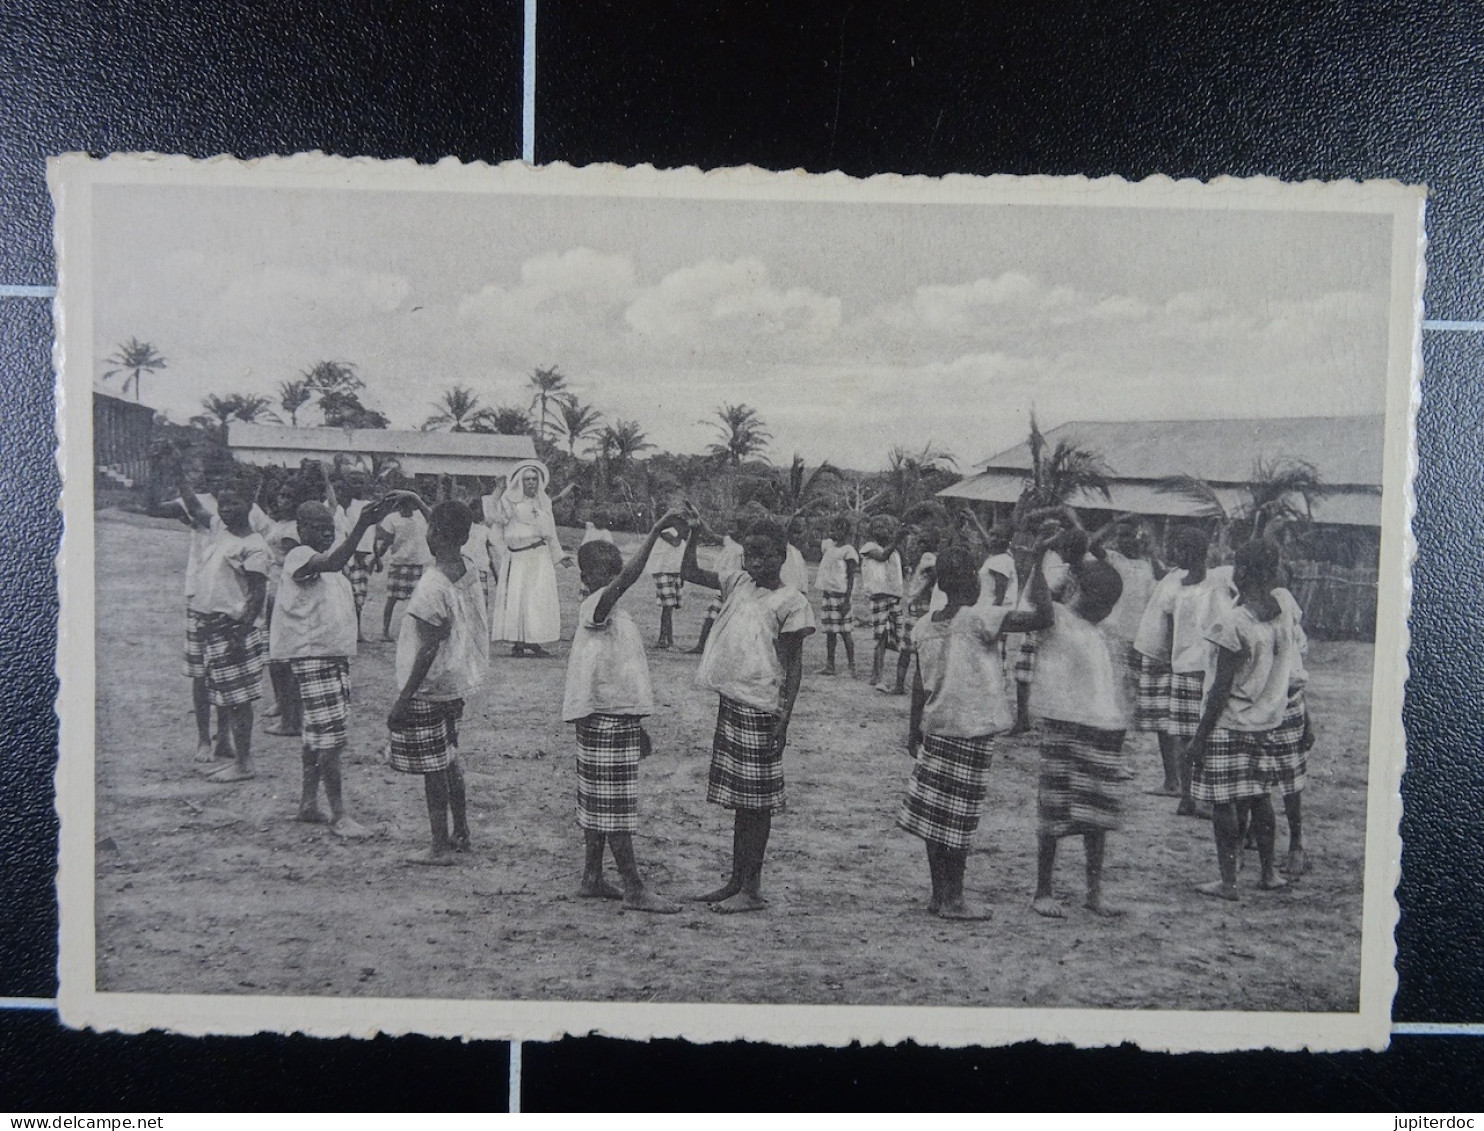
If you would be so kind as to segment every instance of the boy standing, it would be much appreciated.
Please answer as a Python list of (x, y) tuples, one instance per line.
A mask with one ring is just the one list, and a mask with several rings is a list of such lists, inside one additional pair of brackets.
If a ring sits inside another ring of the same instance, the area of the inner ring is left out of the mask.
[(826, 665), (818, 674), (830, 676), (836, 675), (836, 638), (843, 640), (849, 673), (853, 678), (856, 674), (852, 629), (851, 597), (860, 564), (860, 555), (850, 540), (850, 521), (842, 516), (831, 522), (830, 536), (821, 541), (821, 558), (814, 584), (820, 595), (821, 607), (820, 624), (826, 635)]
[[(593, 540), (578, 547), (578, 565), (589, 595), (582, 603), (569, 656), (562, 720), (576, 724), (578, 787), (578, 823), (584, 832), (585, 860), (580, 894), (590, 898), (622, 898), (625, 909), (674, 914), (680, 907), (646, 888), (637, 867), (632, 838), (637, 829), (637, 776), (645, 739), (642, 720), (653, 712), (652, 684), (640, 634), (631, 617), (615, 605), (640, 575), (662, 532), (671, 528), (681, 517), (672, 511), (661, 519), (626, 565), (614, 543)], [(625, 885), (621, 893), (602, 878), (605, 841)]]
[(887, 650), (898, 646), (900, 609), (899, 604), (903, 589), (902, 567), (893, 520), (888, 516), (877, 516), (871, 523), (869, 529), (870, 540), (860, 548), (862, 586), (870, 601), (872, 633), (875, 641), (870, 682), (879, 690), (887, 690), (883, 682), (884, 657)]
[(684, 580), (720, 591), (723, 605), (697, 674), (698, 685), (718, 692), (719, 702), (706, 799), (735, 812), (731, 877), (723, 886), (698, 898), (720, 913), (757, 911), (768, 905), (761, 893), (761, 873), (774, 812), (786, 807), (782, 761), (789, 723), (801, 680), (803, 639), (816, 629), (812, 610), (805, 595), (781, 582), (780, 572), (786, 557), (786, 535), (775, 523), (763, 522), (754, 526), (743, 541), (743, 568), (718, 574), (700, 569), (696, 562), (697, 523), (692, 525), (681, 569)]
[(198, 763), (209, 764), (216, 760), (230, 760), (230, 736), (224, 721), (220, 720), (214, 750), (211, 729), (211, 706), (207, 692), (205, 663), (202, 645), (205, 629), (205, 616), (197, 607), (195, 598), (202, 558), (215, 533), (209, 520), (217, 516), (216, 491), (195, 494), (196, 502), (209, 518), (206, 523), (198, 523), (181, 496), (179, 517), (190, 529), (184, 589), (186, 616), (184, 655), (184, 673), (191, 682), (193, 709), (198, 735), (198, 743), (194, 759)]
[(681, 606), (682, 587), (681, 568), (685, 544), (685, 530), (683, 526), (674, 529), (667, 528), (661, 532), (649, 556), (649, 572), (655, 582), (657, 599), (660, 610), (660, 624), (656, 647), (664, 651), (673, 647), (673, 612)]
[(372, 568), (379, 569), (384, 556), (387, 564), (387, 594), (383, 618), (383, 640), (391, 641), (390, 627), (396, 602), (410, 598), (426, 566), (433, 558), (427, 539), (427, 518), (411, 498), (404, 494), (398, 510), (384, 519), (380, 525)]
[[(489, 633), (486, 610), (480, 595), (476, 567), (461, 555), (473, 520), (467, 506), (447, 500), (433, 508), (425, 526), (434, 566), (423, 572), (412, 592), (399, 634), (395, 666), (399, 694), (386, 720), (390, 733), (390, 763), (396, 771), (423, 775), (431, 835), (431, 849), (408, 859), (414, 864), (445, 865), (454, 863), (452, 853), (469, 851), (464, 779), (457, 754), (457, 727), (466, 697), (484, 683), (488, 662)], [(421, 511), (421, 499), (401, 500)]]

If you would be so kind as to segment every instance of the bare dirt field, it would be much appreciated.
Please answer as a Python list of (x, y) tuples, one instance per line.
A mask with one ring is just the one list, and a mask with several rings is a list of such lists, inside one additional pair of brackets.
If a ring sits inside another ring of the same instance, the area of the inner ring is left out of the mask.
[[(212, 785), (194, 773), (189, 687), (180, 670), (186, 531), (177, 525), (107, 511), (97, 514), (97, 989), (105, 991), (498, 999), (1034, 1006), (1340, 1011), (1357, 1008), (1371, 647), (1358, 644), (1312, 644), (1310, 704), (1318, 735), (1305, 802), (1312, 873), (1283, 893), (1257, 892), (1255, 853), (1246, 853), (1242, 903), (1225, 906), (1193, 893), (1193, 884), (1216, 876), (1210, 823), (1174, 817), (1172, 802), (1140, 792), (1160, 782), (1152, 737), (1133, 737), (1124, 827), (1109, 838), (1107, 891), (1129, 914), (1107, 921), (1081, 911), (1081, 842), (1064, 841), (1057, 877), (1069, 917), (1051, 922), (1032, 913), (1037, 756), (1034, 737), (1000, 743), (968, 879), (969, 894), (994, 909), (992, 922), (946, 923), (926, 914), (927, 878), (922, 844), (893, 825), (911, 762), (903, 748), (908, 700), (878, 694), (862, 680), (818, 677), (824, 639), (811, 637), (786, 763), (790, 809), (775, 821), (764, 884), (772, 906), (761, 914), (720, 917), (695, 904), (676, 916), (651, 916), (576, 897), (582, 841), (575, 823), (574, 736), (558, 717), (565, 662), (494, 655), (485, 693), (469, 702), (461, 737), (475, 850), (461, 867), (425, 870), (400, 862), (428, 836), (420, 782), (383, 764), (384, 718), (393, 693), (392, 644), (365, 644), (353, 666), (354, 706), (345, 778), (351, 813), (378, 835), (354, 844), (293, 820), (299, 785), (298, 740), (257, 734), (258, 778), (235, 786)], [(706, 889), (726, 873), (731, 815), (703, 801), (715, 697), (693, 687), (694, 656), (650, 652), (659, 709), (649, 724), (656, 752), (641, 768), (639, 856), (653, 886), (677, 896)], [(710, 591), (687, 589), (676, 637), (693, 644)], [(647, 578), (624, 601), (650, 640), (659, 618)], [(576, 570), (558, 570), (567, 630), (578, 600)], [(383, 575), (374, 578), (366, 625), (378, 637)]]

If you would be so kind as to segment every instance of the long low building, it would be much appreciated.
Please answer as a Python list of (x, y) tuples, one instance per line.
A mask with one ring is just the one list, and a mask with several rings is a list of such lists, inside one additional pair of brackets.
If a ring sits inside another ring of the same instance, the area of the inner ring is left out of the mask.
[[(1384, 434), (1384, 422), (1381, 416), (1258, 419), (1115, 422), (1068, 422), (1045, 433), (1047, 453), (1064, 439), (1101, 455), (1108, 469), (1109, 499), (1097, 492), (1083, 492), (1068, 501), (1079, 509), (1133, 513), (1157, 517), (1189, 517), (1199, 514), (1199, 505), (1188, 497), (1158, 489), (1160, 482), (1180, 475), (1194, 476), (1210, 484), (1229, 511), (1247, 498), (1243, 489), (1258, 461), (1303, 460), (1315, 466), (1328, 492), (1312, 509), (1316, 524), (1379, 528)], [(939, 492), (943, 496), (1013, 506), (1028, 481), (1032, 464), (1029, 443), (1022, 443), (980, 463), (978, 472)]]
[(307, 457), (328, 460), (342, 453), (369, 465), (374, 460), (395, 459), (402, 474), (412, 477), (421, 475), (490, 478), (505, 477), (518, 462), (535, 458), (534, 440), (528, 435), (517, 436), (486, 433), (352, 429), (258, 425), (234, 421), (228, 426), (227, 444), (236, 460), (259, 466), (294, 466)]

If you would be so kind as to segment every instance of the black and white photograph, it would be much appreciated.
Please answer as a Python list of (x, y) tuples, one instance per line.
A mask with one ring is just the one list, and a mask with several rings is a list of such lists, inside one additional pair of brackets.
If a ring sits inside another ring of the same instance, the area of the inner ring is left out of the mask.
[(102, 1029), (539, 1038), (568, 1033), (836, 1044), (857, 1040), (990, 1045), (1032, 1038), (1177, 1049), (1384, 1047), (1393, 993), (1412, 452), (1422, 273), (1422, 190), (1388, 183), (809, 176), (799, 173), (385, 163), (310, 156), (254, 162), (71, 156), (51, 163), (59, 245), (58, 404), (65, 528), (61, 566), (61, 1010), (66, 1023)]

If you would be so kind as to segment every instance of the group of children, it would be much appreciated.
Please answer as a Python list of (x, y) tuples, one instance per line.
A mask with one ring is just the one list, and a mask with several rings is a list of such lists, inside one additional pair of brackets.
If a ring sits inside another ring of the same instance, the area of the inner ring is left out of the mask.
[[(1158, 733), (1166, 792), (1186, 815), (1210, 806), (1220, 878), (1200, 891), (1235, 900), (1243, 836), (1256, 842), (1262, 889), (1280, 888), (1270, 790), (1281, 792), (1290, 829), (1289, 876), (1305, 870), (1299, 800), (1313, 734), (1305, 711), (1302, 614), (1281, 581), (1278, 548), (1261, 540), (1239, 548), (1231, 568), (1207, 568), (1207, 542), (1193, 526), (1170, 534), (1168, 573), (1148, 559), (1135, 525), (1118, 521), (1089, 537), (1070, 510), (1029, 516), (1014, 529), (921, 530), (878, 518), (857, 550), (842, 519), (823, 542), (814, 584), (822, 612), (816, 621), (802, 557), (776, 521), (729, 532), (713, 571), (698, 564), (701, 517), (688, 507), (662, 516), (627, 563), (611, 538), (587, 537), (576, 555), (584, 592), (569, 655), (561, 718), (577, 731), (577, 818), (585, 840), (581, 893), (652, 913), (679, 909), (644, 883), (635, 858), (638, 780), (654, 699), (644, 642), (619, 600), (647, 569), (656, 580), (662, 648), (674, 646), (672, 615), (684, 583), (716, 591), (701, 636), (696, 684), (718, 695), (706, 800), (734, 811), (730, 875), (698, 899), (722, 914), (763, 909), (762, 875), (773, 815), (785, 807), (783, 756), (802, 675), (804, 639), (821, 626), (826, 634), (825, 676), (835, 675), (838, 642), (854, 675), (852, 597), (868, 599), (873, 640), (872, 684), (885, 693), (911, 691), (907, 745), (914, 759), (897, 824), (926, 842), (932, 913), (947, 919), (987, 918), (964, 898), (964, 869), (983, 806), (995, 739), (1040, 721), (1036, 913), (1065, 915), (1051, 891), (1057, 845), (1067, 835), (1084, 839), (1088, 910), (1116, 915), (1101, 888), (1107, 833), (1118, 827), (1128, 728)], [(201, 760), (218, 783), (251, 778), (253, 710), (265, 664), (281, 665), (279, 702), (296, 704), (277, 731), (302, 735), (303, 787), (298, 816), (351, 839), (368, 835), (346, 812), (340, 766), (350, 708), (350, 671), (369, 574), (387, 558), (389, 579), (383, 631), (389, 633), (395, 602), (407, 601), (396, 646), (396, 696), (387, 717), (389, 764), (422, 777), (432, 842), (413, 862), (448, 865), (470, 846), (457, 734), (465, 700), (485, 682), (489, 656), (487, 572), (476, 515), (464, 503), (393, 491), (372, 502), (358, 484), (344, 507), (324, 474), (324, 499), (276, 501), (276, 520), (233, 491), (201, 495), (181, 476), (181, 502), (192, 531), (187, 577), (186, 673), (192, 678)], [(623, 888), (603, 879), (604, 854), (612, 854)], [(898, 652), (895, 684), (885, 678), (886, 653)], [(1015, 704), (1006, 695), (1007, 666), (1015, 670)], [(426, 556), (398, 554), (420, 538)]]

